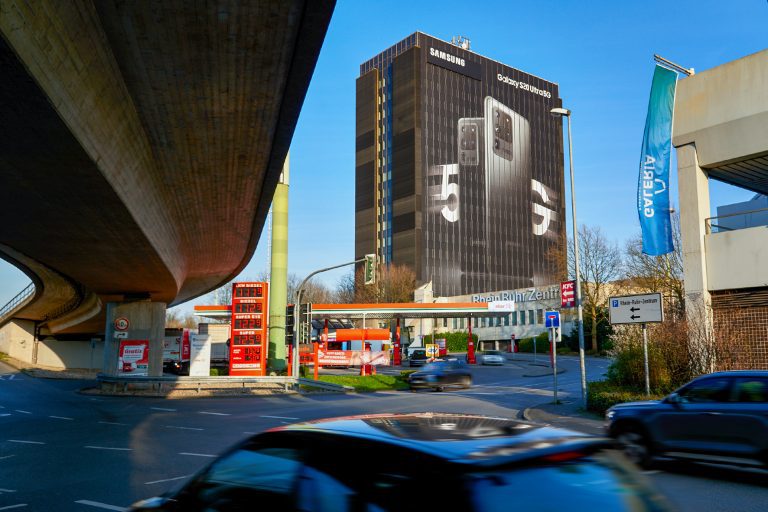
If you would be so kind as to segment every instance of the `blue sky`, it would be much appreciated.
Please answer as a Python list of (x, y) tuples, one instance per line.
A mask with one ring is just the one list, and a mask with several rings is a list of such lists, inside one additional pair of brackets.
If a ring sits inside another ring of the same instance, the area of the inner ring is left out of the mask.
[[(654, 52), (699, 72), (767, 48), (768, 4), (765, 0), (721, 1), (628, 1), (596, 2), (556, 1), (381, 1), (339, 0), (306, 99), (292, 143), (289, 232), (289, 271), (302, 276), (318, 268), (351, 260), (354, 255), (354, 177), (355, 81), (359, 73), (359, 64), (417, 30), (445, 40), (460, 34), (472, 39), (472, 51), (559, 84), (564, 106), (571, 108), (579, 224), (600, 225), (609, 238), (621, 244), (639, 230), (635, 201), (639, 156), (654, 62)], [(26, 276), (0, 261), (0, 306), (28, 284)], [(711, 181), (712, 206), (750, 199), (754, 194)], [(251, 278), (266, 267), (266, 236), (262, 237), (256, 254), (241, 276)], [(329, 273), (324, 281), (333, 287), (343, 272)], [(672, 172), (671, 201), (677, 203), (676, 173)], [(180, 307), (190, 310), (192, 302)]]

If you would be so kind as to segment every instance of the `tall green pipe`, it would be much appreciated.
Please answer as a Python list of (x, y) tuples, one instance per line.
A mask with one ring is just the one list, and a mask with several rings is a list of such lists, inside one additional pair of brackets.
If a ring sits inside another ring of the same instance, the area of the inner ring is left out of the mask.
[(289, 174), (289, 155), (287, 155), (284, 164), (280, 179), (274, 194), (272, 205), (272, 230), (269, 315), (269, 341), (268, 364), (269, 368), (275, 371), (286, 370), (285, 319), (287, 300), (288, 228), (288, 196)]

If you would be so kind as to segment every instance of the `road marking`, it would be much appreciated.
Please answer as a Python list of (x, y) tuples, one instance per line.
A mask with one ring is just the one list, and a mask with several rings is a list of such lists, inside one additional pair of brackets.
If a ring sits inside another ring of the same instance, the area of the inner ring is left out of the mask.
[(101, 399), (95, 398), (89, 398), (89, 400), (93, 401), (97, 401), (101, 402), (105, 400)]
[(17, 492), (15, 490), (11, 490), (2, 488), (0, 488), (0, 493), (5, 492), (9, 493), (13, 493)]
[(191, 430), (202, 431), (205, 429), (201, 428), (188, 427), (180, 426), (174, 426), (166, 425), (165, 428), (169, 428), (185, 430)]
[(192, 475), (183, 475), (185, 476), (180, 476), (178, 477), (159, 480), (147, 482), (145, 482), (145, 485), (149, 485), (154, 484), (167, 482), (185, 479), (190, 477)]
[(179, 455), (195, 456), (202, 457), (215, 458), (216, 456), (217, 455), (206, 454), (194, 453), (184, 452), (180, 452)]
[(0, 414), (0, 417), (12, 416), (11, 415), (10, 413), (3, 413), (5, 414)]
[(8, 455), (1, 457), (0, 456), (0, 460), (2, 460), (10, 458), (16, 455), (14, 454), (10, 455)]
[(210, 412), (204, 411), (200, 411), (197, 413), (202, 414), (211, 415), (224, 416), (228, 416), (232, 414), (228, 413)]
[(243, 434), (250, 435), (256, 434), (258, 432), (253, 432), (245, 431), (247, 432), (243, 432)]
[(49, 416), (49, 418), (57, 419), (66, 420), (72, 421), (74, 419), (69, 417), (53, 416)]
[(149, 408), (152, 410), (162, 411), (169, 412), (174, 412), (178, 409), (167, 408), (151, 407)]
[(29, 505), (27, 504), (17, 504), (16, 505), (6, 506), (4, 507), (0, 507), (0, 511), (4, 510), (8, 510), (18, 508), (25, 507)]
[(129, 510), (125, 507), (121, 507), (93, 501), (89, 500), (78, 500), (74, 502), (80, 504), (104, 509), (118, 511), (126, 511)]
[(9, 442), (25, 444), (34, 444), (43, 445), (47, 443), (43, 442), (35, 441), (22, 440), (8, 439), (7, 441)]
[(651, 475), (656, 474), (662, 472), (659, 470), (647, 470), (642, 472), (647, 475)]
[(297, 420), (300, 418), (294, 417), (275, 416), (269, 415), (263, 415), (259, 417), (266, 418), (276, 419), (293, 420)]
[(84, 448), (95, 449), (109, 450), (118, 451), (132, 451), (132, 449), (130, 448), (109, 447), (96, 446), (91, 446), (89, 445)]
[(25, 414), (31, 414), (31, 412), (22, 410), (14, 410), (17, 412)]
[(114, 422), (100, 421), (97, 423), (101, 424), (114, 425), (125, 426), (128, 424), (116, 422)]

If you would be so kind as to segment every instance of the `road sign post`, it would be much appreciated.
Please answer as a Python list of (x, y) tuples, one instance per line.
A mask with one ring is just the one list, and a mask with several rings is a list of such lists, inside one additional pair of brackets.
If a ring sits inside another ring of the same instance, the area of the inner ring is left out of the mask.
[(545, 326), (549, 331), (549, 335), (551, 351), (554, 386), (554, 403), (557, 404), (558, 400), (557, 363), (557, 353), (558, 331), (560, 328), (560, 313), (557, 311), (545, 311)]
[(625, 296), (611, 297), (609, 301), (609, 316), (611, 325), (630, 324), (642, 324), (643, 346), (646, 395), (650, 395), (650, 387), (647, 332), (647, 323), (659, 323), (663, 321), (663, 302), (661, 293), (651, 293)]

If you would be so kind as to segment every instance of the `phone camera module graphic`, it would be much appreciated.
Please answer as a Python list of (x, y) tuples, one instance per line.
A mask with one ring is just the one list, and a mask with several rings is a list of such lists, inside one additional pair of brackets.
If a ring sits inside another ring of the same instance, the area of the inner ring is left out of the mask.
[(499, 107), (495, 106), (492, 113), (494, 142), (493, 147), (494, 153), (508, 160), (512, 160), (514, 156), (513, 145), (513, 119), (510, 113)]
[(479, 131), (482, 126), (482, 119), (459, 119), (459, 165), (479, 165)]

